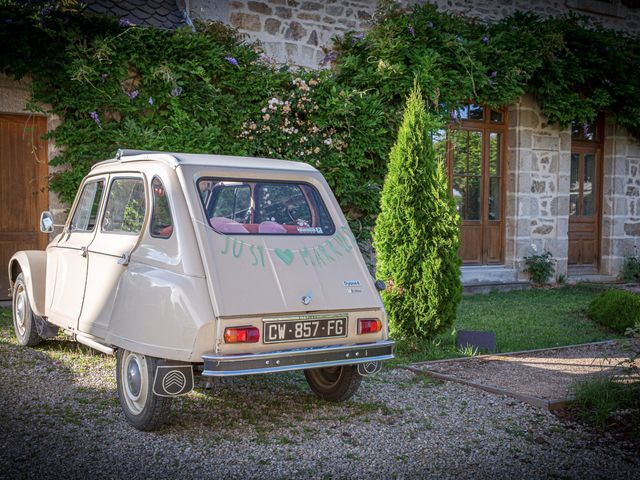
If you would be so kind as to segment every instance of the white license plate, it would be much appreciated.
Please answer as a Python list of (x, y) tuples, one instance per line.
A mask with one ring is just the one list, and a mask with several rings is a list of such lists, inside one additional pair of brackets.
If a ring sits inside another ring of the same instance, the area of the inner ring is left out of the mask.
[(263, 339), (264, 343), (270, 343), (291, 342), (314, 339), (341, 337), (346, 337), (347, 333), (347, 318), (343, 317), (341, 318), (324, 318), (297, 320), (275, 320), (265, 321), (263, 328)]

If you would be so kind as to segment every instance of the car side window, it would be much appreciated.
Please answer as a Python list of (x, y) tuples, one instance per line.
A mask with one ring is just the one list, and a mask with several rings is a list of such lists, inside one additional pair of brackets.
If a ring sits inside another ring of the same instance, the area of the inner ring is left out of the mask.
[(83, 188), (77, 205), (71, 221), (70, 228), (71, 232), (89, 232), (93, 231), (97, 222), (98, 212), (104, 188), (104, 180), (99, 180), (95, 181), (90, 181), (85, 184)]
[(151, 184), (153, 199), (153, 207), (150, 228), (150, 235), (157, 238), (167, 239), (171, 237), (174, 228), (172, 216), (166, 190), (162, 182), (158, 177), (154, 177)]
[(143, 180), (139, 178), (117, 178), (112, 181), (108, 196), (102, 223), (102, 231), (109, 233), (134, 234), (138, 234), (141, 230), (144, 220), (146, 208), (144, 186)]

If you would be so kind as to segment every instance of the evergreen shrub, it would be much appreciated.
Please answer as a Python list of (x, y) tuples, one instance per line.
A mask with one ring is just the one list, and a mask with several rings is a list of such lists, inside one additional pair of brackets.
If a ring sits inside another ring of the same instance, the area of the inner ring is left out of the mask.
[(420, 88), (416, 83), (408, 99), (396, 142), (390, 153), (389, 169), (382, 192), (381, 209), (374, 232), (374, 244), (377, 256), (378, 277), (386, 282), (387, 288), (382, 295), (389, 317), (392, 333), (406, 337), (429, 338), (453, 324), (461, 295), (459, 245), (459, 218), (454, 201), (449, 192), (444, 167), (435, 157), (430, 131), (438, 128), (438, 122), (427, 112)]
[(590, 317), (595, 321), (610, 328), (623, 333), (628, 329), (640, 324), (640, 295), (624, 290), (608, 290), (601, 294), (589, 304), (587, 312)]

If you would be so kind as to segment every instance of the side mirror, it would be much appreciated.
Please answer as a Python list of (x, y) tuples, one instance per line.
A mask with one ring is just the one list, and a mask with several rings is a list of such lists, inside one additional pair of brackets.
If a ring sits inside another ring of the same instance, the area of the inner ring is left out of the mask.
[(50, 211), (45, 211), (41, 213), (40, 222), (40, 231), (44, 233), (52, 233), (54, 229), (54, 225), (53, 216)]

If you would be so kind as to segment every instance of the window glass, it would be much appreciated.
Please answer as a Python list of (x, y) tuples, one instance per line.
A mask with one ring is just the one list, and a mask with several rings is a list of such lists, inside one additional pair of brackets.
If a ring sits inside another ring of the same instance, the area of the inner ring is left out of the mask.
[(576, 153), (572, 153), (571, 156), (570, 183), (570, 215), (574, 216), (579, 214), (578, 209), (578, 205), (580, 189), (579, 172), (579, 167), (580, 155)]
[(218, 233), (249, 234), (296, 234), (329, 235), (334, 233), (335, 227), (317, 190), (310, 185), (303, 183), (260, 181), (262, 180), (241, 181), (204, 178), (199, 180), (197, 185), (209, 223)]
[(596, 197), (595, 193), (596, 187), (595, 181), (596, 159), (594, 154), (584, 154), (584, 171), (583, 194), (583, 216), (591, 216), (595, 215), (596, 211), (595, 199)]
[(94, 230), (96, 224), (98, 212), (104, 188), (104, 180), (87, 182), (84, 186), (70, 225), (71, 231), (82, 231), (89, 232)]
[(481, 106), (473, 104), (472, 104), (468, 106), (469, 112), (468, 119), (471, 120), (483, 120), (484, 118), (484, 108)]
[(454, 178), (453, 193), (462, 220), (479, 220), (481, 213), (481, 203), (482, 155), (483, 133), (479, 131), (455, 130), (450, 132), (453, 149)]
[(169, 238), (173, 232), (173, 221), (170, 207), (165, 188), (162, 182), (158, 177), (154, 177), (151, 185), (153, 198), (153, 208), (150, 229), (151, 236), (165, 239)]
[(491, 114), (490, 118), (491, 122), (496, 123), (503, 123), (503, 113), (499, 111), (497, 111), (491, 110)]
[(501, 133), (490, 132), (489, 137), (489, 186), (488, 209), (488, 220), (500, 220), (500, 200), (501, 168), (500, 163), (502, 155), (501, 154)]
[(120, 178), (112, 180), (102, 223), (102, 231), (112, 233), (136, 234), (140, 232), (144, 221), (145, 209), (145, 200), (144, 185), (142, 179), (136, 178)]
[(240, 223), (250, 223), (251, 205), (251, 189), (249, 185), (233, 182), (228, 185), (219, 185), (215, 192), (216, 197), (212, 212), (212, 217), (225, 217)]

